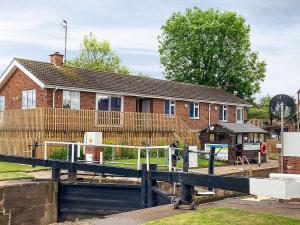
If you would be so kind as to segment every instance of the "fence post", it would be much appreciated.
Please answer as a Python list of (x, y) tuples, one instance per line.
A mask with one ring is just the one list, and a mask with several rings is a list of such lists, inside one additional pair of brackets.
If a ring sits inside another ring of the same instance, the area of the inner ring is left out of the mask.
[[(210, 151), (209, 158), (209, 164), (208, 173), (209, 175), (213, 175), (214, 173), (214, 164), (215, 150), (215, 146), (212, 146)], [(209, 181), (208, 190), (212, 191), (213, 190), (213, 186), (211, 177), (210, 176)]]
[(151, 172), (157, 170), (157, 164), (151, 164), (150, 163), (149, 168), (151, 170), (147, 171), (147, 207), (152, 207), (156, 205), (157, 196), (156, 195), (152, 190), (152, 186), (153, 188), (157, 182), (156, 180), (152, 180), (150, 176)]
[[(182, 185), (181, 192), (180, 201), (183, 203), (191, 204), (193, 201), (193, 186), (191, 185), (187, 185), (183, 183), (180, 185)], [(183, 173), (188, 173), (189, 163), (189, 147), (190, 146), (186, 145), (184, 147), (183, 169)]]
[(147, 166), (146, 164), (142, 164), (142, 169), (141, 186), (141, 204), (142, 208), (146, 208), (147, 206), (147, 179), (148, 181), (147, 176)]
[[(67, 157), (68, 155), (67, 160), (70, 162), (74, 162), (74, 160), (77, 160), (74, 153), (75, 153), (76, 150), (77, 152), (77, 145), (73, 144), (69, 144), (68, 147), (68, 152)], [(68, 181), (71, 182), (75, 182), (77, 179), (77, 171), (72, 168), (68, 170)]]

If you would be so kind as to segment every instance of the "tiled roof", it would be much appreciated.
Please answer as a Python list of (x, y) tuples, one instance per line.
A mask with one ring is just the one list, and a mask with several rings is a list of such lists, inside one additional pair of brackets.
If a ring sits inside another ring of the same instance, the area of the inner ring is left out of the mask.
[(75, 88), (104, 91), (109, 92), (123, 93), (129, 95), (170, 98), (181, 99), (185, 99), (223, 102), (237, 104), (248, 104), (247, 102), (240, 98), (219, 88), (204, 86), (190, 84), (173, 81), (164, 80), (144, 77), (118, 74), (114, 73), (65, 66), (59, 67), (49, 63), (48, 63), (16, 58), (15, 60), (18, 62), (42, 82), (47, 86), (58, 86), (62, 87)]
[(223, 127), (228, 130), (232, 131), (234, 133), (269, 133), (263, 129), (256, 126), (252, 124), (242, 123), (221, 123), (221, 122), (217, 124)]

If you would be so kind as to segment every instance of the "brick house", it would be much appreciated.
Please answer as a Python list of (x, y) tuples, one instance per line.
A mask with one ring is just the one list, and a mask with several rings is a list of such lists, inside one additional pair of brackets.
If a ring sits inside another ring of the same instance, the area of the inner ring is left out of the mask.
[(126, 113), (140, 113), (162, 115), (165, 117), (173, 117), (179, 119), (191, 130), (199, 130), (209, 125), (220, 121), (232, 123), (243, 123), (247, 118), (247, 111), (248, 103), (238, 97), (219, 88), (182, 83), (178, 82), (135, 76), (131, 76), (113, 73), (63, 66), (63, 55), (56, 52), (50, 56), (50, 63), (15, 58), (4, 72), (0, 79), (0, 110), (4, 111), (45, 108), (50, 109), (89, 110)]

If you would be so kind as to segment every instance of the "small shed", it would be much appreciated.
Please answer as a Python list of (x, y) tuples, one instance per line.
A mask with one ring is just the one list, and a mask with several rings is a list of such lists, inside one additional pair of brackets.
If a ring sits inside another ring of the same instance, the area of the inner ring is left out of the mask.
[[(260, 147), (260, 143), (265, 141), (265, 139), (268, 134), (268, 132), (263, 129), (251, 124), (237, 123), (225, 123), (219, 122), (204, 129), (200, 131), (199, 136), (201, 143), (201, 148), (204, 149), (206, 144), (228, 144), (228, 162), (235, 162), (237, 157), (237, 152), (247, 157), (250, 162), (257, 160)], [(262, 156), (263, 161), (266, 161), (265, 156)]]

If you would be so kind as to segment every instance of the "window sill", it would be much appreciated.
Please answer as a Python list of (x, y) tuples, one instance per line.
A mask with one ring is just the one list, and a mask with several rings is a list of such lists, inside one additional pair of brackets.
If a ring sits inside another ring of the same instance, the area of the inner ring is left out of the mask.
[(201, 118), (199, 117), (189, 117), (190, 119), (195, 120), (199, 120)]
[(228, 120), (219, 120), (219, 122), (228, 123)]

